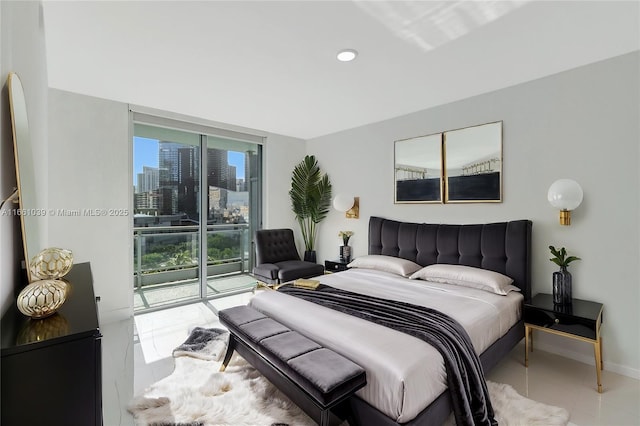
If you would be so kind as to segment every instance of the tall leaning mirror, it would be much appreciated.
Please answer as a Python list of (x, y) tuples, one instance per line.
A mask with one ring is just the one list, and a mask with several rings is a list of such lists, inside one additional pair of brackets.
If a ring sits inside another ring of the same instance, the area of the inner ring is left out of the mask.
[(41, 211), (36, 204), (35, 175), (32, 149), (30, 139), (25, 96), (22, 84), (17, 74), (9, 73), (7, 82), (8, 88), (11, 120), (14, 145), (15, 164), (19, 201), (19, 207), (25, 263), (29, 283), (32, 279), (28, 264), (31, 254), (37, 253), (39, 241), (39, 217), (37, 213)]

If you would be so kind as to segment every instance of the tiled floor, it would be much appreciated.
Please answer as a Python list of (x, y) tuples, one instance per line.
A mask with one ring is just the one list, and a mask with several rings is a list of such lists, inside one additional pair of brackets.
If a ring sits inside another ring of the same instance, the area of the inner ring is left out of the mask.
[[(510, 384), (521, 394), (538, 401), (566, 408), (571, 412), (571, 423), (581, 426), (594, 425), (622, 426), (640, 425), (640, 381), (608, 371), (603, 372), (603, 383), (604, 391), (601, 395), (596, 392), (595, 367), (540, 350), (533, 351), (529, 359), (529, 368), (523, 367), (524, 346), (520, 343), (506, 359), (487, 376), (488, 380)], [(135, 317), (136, 338), (133, 348), (134, 394), (139, 394), (148, 385), (170, 374), (173, 370), (172, 350), (184, 341), (194, 326), (215, 327), (219, 325), (213, 310), (203, 304), (195, 304), (168, 310), (139, 315)], [(117, 389), (105, 394), (105, 425), (133, 425), (133, 420), (124, 407), (132, 395)], [(247, 293), (212, 301), (214, 308), (219, 309), (239, 304), (246, 304), (253, 294)], [(105, 365), (104, 374), (111, 368)], [(104, 346), (110, 344), (105, 338)], [(103, 352), (109, 351), (105, 346)]]
[(524, 368), (524, 341), (512, 350), (509, 356), (487, 375), (487, 379), (497, 382), (510, 384), (522, 395), (537, 401), (565, 408), (571, 413), (571, 423), (581, 426), (594, 425), (620, 426), (627, 425), (640, 425), (640, 381), (632, 378), (604, 370), (602, 374), (603, 394), (597, 393), (596, 374), (594, 366), (540, 350), (534, 350), (529, 357), (529, 368)]
[(200, 303), (135, 316), (135, 329), (136, 343), (134, 347), (134, 394), (139, 394), (149, 385), (170, 374), (174, 367), (172, 355), (172, 350), (185, 341), (194, 327), (198, 326), (208, 328), (216, 327), (225, 328), (219, 323), (214, 310), (224, 309), (228, 307), (247, 304), (253, 293), (244, 293), (236, 295), (212, 300), (208, 304)]

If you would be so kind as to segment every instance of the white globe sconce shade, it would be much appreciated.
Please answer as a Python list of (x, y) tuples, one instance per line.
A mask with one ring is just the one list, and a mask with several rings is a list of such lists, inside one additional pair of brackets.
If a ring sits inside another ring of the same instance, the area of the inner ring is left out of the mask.
[(560, 225), (571, 225), (571, 219), (570, 212), (578, 207), (581, 203), (583, 199), (583, 191), (579, 184), (575, 181), (570, 179), (559, 179), (552, 183), (548, 191), (548, 202), (554, 207), (560, 210)]
[(350, 195), (339, 194), (334, 198), (333, 203), (333, 207), (337, 210), (345, 213), (345, 218), (358, 219), (359, 217), (359, 197), (354, 197)]

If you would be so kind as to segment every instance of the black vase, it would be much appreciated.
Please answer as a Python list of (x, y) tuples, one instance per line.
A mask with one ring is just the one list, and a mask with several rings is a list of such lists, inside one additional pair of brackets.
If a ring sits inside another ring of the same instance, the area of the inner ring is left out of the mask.
[(304, 252), (304, 260), (310, 262), (316, 263), (316, 252), (315, 250), (309, 251), (308, 250)]
[(351, 247), (347, 245), (342, 245), (344, 246), (340, 246), (340, 260), (344, 262), (349, 262), (351, 259)]
[(554, 304), (563, 305), (570, 305), (572, 302), (572, 277), (570, 272), (568, 272), (566, 268), (561, 268), (561, 270), (553, 273), (553, 300)]

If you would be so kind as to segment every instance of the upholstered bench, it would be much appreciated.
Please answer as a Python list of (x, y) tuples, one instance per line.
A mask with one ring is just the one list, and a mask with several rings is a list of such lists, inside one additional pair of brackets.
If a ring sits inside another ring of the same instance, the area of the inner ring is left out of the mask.
[(321, 426), (327, 426), (350, 416), (347, 400), (352, 394), (366, 384), (366, 377), (364, 369), (343, 356), (324, 347), (256, 310), (248, 306), (239, 306), (219, 311), (220, 322), (230, 330), (230, 341), (221, 368), (222, 372), (226, 368), (234, 351), (238, 352), (245, 360), (251, 364)]

